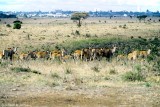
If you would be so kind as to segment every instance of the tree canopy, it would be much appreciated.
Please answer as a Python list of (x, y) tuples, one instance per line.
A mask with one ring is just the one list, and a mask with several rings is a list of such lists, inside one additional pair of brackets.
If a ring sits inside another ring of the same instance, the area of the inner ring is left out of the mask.
[(77, 13), (73, 13), (71, 17), (71, 20), (78, 20), (82, 18), (85, 19), (89, 16), (89, 14), (85, 12), (75, 12)]
[(139, 15), (141, 16), (137, 16), (137, 17), (141, 23), (141, 20), (144, 20), (145, 22), (145, 18), (148, 16), (146, 15)]
[(78, 21), (78, 26), (80, 27), (82, 23), (82, 21), (80, 20), (85, 19), (90, 16), (89, 15), (89, 14), (85, 12), (75, 12), (77, 13), (73, 13), (71, 17), (71, 20), (75, 20)]

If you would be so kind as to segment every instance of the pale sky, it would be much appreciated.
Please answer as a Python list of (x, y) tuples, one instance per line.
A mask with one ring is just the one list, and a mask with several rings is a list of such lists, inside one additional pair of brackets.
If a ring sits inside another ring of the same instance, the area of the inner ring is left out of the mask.
[(37, 10), (46, 11), (52, 11), (56, 9), (68, 10), (85, 11), (93, 11), (97, 10), (108, 11), (108, 10), (119, 11), (127, 10), (128, 11), (145, 11), (148, 9), (151, 11), (160, 11), (160, 0), (0, 0), (0, 11), (39, 11)]

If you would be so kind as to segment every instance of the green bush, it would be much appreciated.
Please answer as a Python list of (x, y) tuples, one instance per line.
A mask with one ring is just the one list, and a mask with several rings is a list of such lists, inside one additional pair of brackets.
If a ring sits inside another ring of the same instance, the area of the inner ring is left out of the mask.
[(140, 65), (137, 65), (133, 68), (134, 70), (130, 72), (126, 72), (122, 77), (123, 80), (126, 81), (143, 81), (145, 78), (143, 74), (142, 73), (143, 71)]
[[(68, 50), (66, 51), (69, 53), (71, 53), (78, 49), (89, 48), (89, 47), (94, 48), (112, 48), (114, 44), (115, 45), (118, 47), (116, 51), (115, 55), (118, 54), (127, 54), (133, 51), (134, 50), (146, 50), (151, 49), (151, 53), (148, 57), (147, 60), (150, 61), (155, 60), (155, 57), (160, 55), (159, 54), (160, 39), (156, 38), (153, 39), (153, 38), (148, 39), (144, 38), (135, 38), (135, 37), (131, 39), (129, 38), (124, 39), (120, 38), (114, 38), (110, 37), (103, 38), (105, 37), (99, 38), (95, 37), (97, 38), (88, 38), (81, 40), (72, 40), (59, 44), (58, 44), (54, 47), (59, 49), (63, 48)], [(92, 35), (88, 34), (87, 37)], [(85, 34), (84, 36), (86, 36)]]
[(18, 23), (22, 24), (22, 21), (18, 20), (14, 20), (16, 21), (13, 21), (13, 23)]
[(13, 29), (20, 29), (21, 27), (21, 23), (14, 23)]
[(7, 67), (10, 63), (8, 62), (1, 62), (0, 60), (0, 67), (4, 67), (3, 68)]
[(11, 68), (12, 71), (19, 72), (29, 72), (37, 74), (42, 74), (38, 71), (34, 70), (32, 70), (29, 68), (16, 67)]
[(147, 87), (151, 87), (151, 84), (148, 82), (146, 82), (145, 85)]
[(155, 73), (155, 75), (160, 76), (160, 59), (157, 59), (156, 62), (155, 60), (152, 68)]
[(67, 49), (68, 52), (70, 53), (77, 49), (79, 49), (91, 47), (98, 47), (96, 48), (101, 47), (101, 48), (104, 47), (112, 47), (112, 44), (116, 44), (118, 40), (119, 41), (122, 41), (118, 38), (98, 38), (94, 39), (90, 39), (75, 41), (76, 40), (72, 41), (69, 41), (59, 45)]
[(126, 81), (144, 81), (146, 77), (145, 78), (145, 74), (143, 74), (143, 70), (141, 66), (140, 65), (136, 65), (134, 68), (134, 70), (130, 72), (126, 72), (122, 77), (123, 80)]
[(11, 25), (9, 24), (7, 24), (6, 27), (11, 27)]
[(126, 72), (122, 77), (123, 80), (126, 81), (144, 81), (145, 78), (144, 77), (141, 72), (135, 72), (131, 71), (133, 72)]
[(10, 69), (13, 71), (18, 72), (30, 72), (32, 70), (29, 68), (23, 68), (19, 67), (15, 67)]

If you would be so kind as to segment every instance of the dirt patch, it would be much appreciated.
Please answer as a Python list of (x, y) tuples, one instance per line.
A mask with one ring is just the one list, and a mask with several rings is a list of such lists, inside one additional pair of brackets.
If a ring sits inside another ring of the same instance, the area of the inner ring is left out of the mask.
[(66, 90), (55, 90), (55, 89), (48, 91), (42, 91), (38, 92), (34, 91), (30, 92), (26, 90), (27, 91), (20, 91), (16, 90), (12, 91), (13, 93), (8, 94), (10, 95), (4, 94), (0, 96), (0, 100), (1, 106), (7, 107), (22, 106), (30, 107), (34, 106), (43, 107), (62, 106), (60, 107), (69, 106), (81, 106), (86, 107), (90, 106), (95, 107), (99, 106), (101, 107), (106, 106), (110, 107), (111, 106), (125, 106), (123, 107), (136, 106), (140, 107), (144, 106), (147, 107), (156, 106), (160, 105), (160, 93), (159, 88), (154, 87), (154, 88), (135, 87), (131, 88), (132, 87), (118, 88), (114, 88), (107, 87), (105, 88), (98, 88), (86, 89)]

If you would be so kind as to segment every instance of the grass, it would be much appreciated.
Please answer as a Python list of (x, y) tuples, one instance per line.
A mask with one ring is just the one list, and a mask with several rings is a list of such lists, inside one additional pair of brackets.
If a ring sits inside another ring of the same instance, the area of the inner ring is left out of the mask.
[[(82, 25), (80, 29), (73, 23), (69, 19), (65, 19), (65, 25), (63, 20), (55, 19), (35, 19), (37, 20), (29, 19), (23, 19), (23, 27), (19, 30), (9, 29), (0, 24), (1, 33), (9, 36), (1, 36), (0, 41), (1, 42), (0, 49), (2, 50), (9, 47), (16, 46), (20, 46), (18, 52), (24, 52), (36, 50), (53, 50), (57, 48), (65, 48), (70, 55), (74, 50), (79, 49), (91, 47), (95, 48), (99, 48), (106, 47), (111, 48), (115, 44), (118, 48), (113, 58), (112, 62), (101, 61), (97, 62), (69, 62), (65, 62), (68, 64), (64, 64), (58, 61), (30, 61), (22, 63), (14, 62), (11, 68), (8, 63), (0, 63), (0, 67), (3, 68), (8, 67), (12, 71), (14, 71), (18, 73), (22, 72), (38, 74), (41, 72), (43, 74), (48, 74), (51, 76), (40, 78), (47, 81), (51, 86), (56, 86), (56, 84), (63, 84), (64, 77), (66, 76), (67, 80), (74, 80), (76, 84), (80, 84), (81, 86), (81, 81), (86, 83), (86, 87), (93, 86), (100, 86), (99, 83), (103, 83), (104, 86), (109, 86), (107, 81), (104, 80), (117, 81), (114, 83), (110, 82), (111, 86), (115, 86), (120, 82), (113, 78), (118, 78), (122, 75), (124, 76), (120, 79), (133, 82), (138, 81), (142, 81), (146, 80), (144, 74), (143, 68), (145, 67), (145, 64), (154, 63), (153, 69), (144, 68), (149, 72), (153, 73), (154, 71), (158, 72), (159, 68), (159, 62), (155, 60), (157, 60), (159, 52), (160, 41), (159, 36), (159, 23), (149, 24), (142, 23), (138, 23), (134, 20), (131, 21), (134, 23), (126, 23), (129, 21), (125, 19), (119, 20), (112, 20), (106, 19), (100, 19), (102, 23), (97, 22), (99, 19), (89, 19), (85, 20), (86, 26)], [(114, 61), (116, 55), (121, 54), (126, 54), (136, 49), (143, 50), (149, 49), (150, 47), (152, 51), (152, 55), (147, 58), (148, 62), (142, 64), (141, 67), (137, 66), (132, 69), (132, 66), (135, 66), (134, 63), (128, 61), (124, 66)], [(13, 22), (12, 19), (1, 19), (10, 24)], [(32, 35), (27, 40), (26, 37), (28, 35)], [(105, 71), (109, 71), (109, 77)], [(49, 77), (49, 81), (45, 79)], [(102, 22), (106, 21), (108, 24)], [(56, 79), (58, 81), (52, 81)], [(65, 76), (69, 73), (70, 75)], [(112, 68), (114, 64), (114, 69)], [(153, 80), (148, 80), (149, 82)], [(159, 75), (157, 72), (157, 76)], [(52, 73), (49, 72), (52, 71)]]

